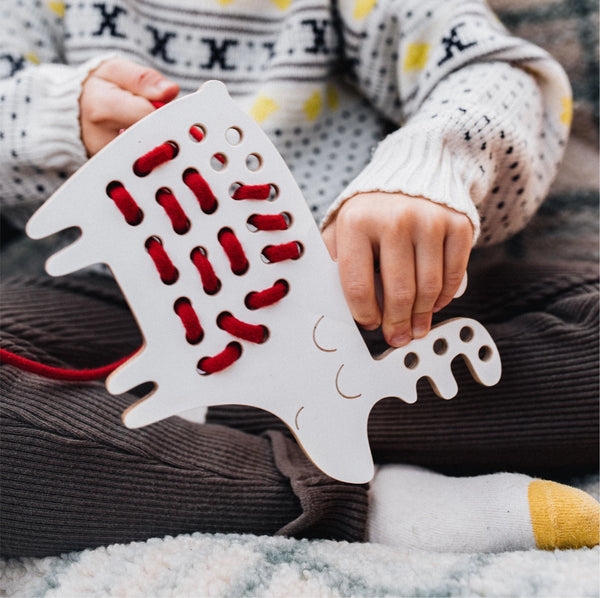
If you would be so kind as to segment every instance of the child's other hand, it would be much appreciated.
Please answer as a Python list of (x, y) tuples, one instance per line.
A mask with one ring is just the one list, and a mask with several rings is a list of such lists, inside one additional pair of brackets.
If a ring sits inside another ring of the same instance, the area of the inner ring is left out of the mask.
[[(323, 232), (323, 238), (333, 259), (337, 260), (342, 287), (353, 317), (365, 329), (372, 330), (381, 325), (386, 341), (393, 347), (405, 346), (413, 338), (421, 338), (429, 332), (433, 312), (437, 312), (450, 302), (459, 288), (465, 274), (473, 239), (473, 227), (467, 216), (421, 197), (412, 197), (397, 193), (374, 193), (357, 194), (343, 204), (336, 217)], [(375, 266), (378, 262), (383, 286), (383, 311), (377, 300), (375, 288)]]
[(175, 98), (179, 92), (178, 85), (166, 78), (157, 71), (122, 58), (113, 58), (104, 62), (89, 75), (83, 85), (79, 102), (80, 106), (80, 115), (81, 137), (89, 156), (93, 155), (116, 137), (121, 130), (130, 126), (154, 110), (151, 101), (168, 102)]

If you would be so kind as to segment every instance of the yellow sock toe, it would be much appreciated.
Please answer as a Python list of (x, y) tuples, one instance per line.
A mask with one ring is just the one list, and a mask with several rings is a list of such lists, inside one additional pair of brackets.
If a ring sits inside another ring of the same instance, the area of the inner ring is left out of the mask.
[(538, 548), (547, 550), (560, 549), (572, 549), (595, 546), (599, 544), (600, 515), (600, 505), (593, 497), (581, 490), (554, 482), (542, 480), (534, 480), (528, 486), (528, 498), (535, 540)]

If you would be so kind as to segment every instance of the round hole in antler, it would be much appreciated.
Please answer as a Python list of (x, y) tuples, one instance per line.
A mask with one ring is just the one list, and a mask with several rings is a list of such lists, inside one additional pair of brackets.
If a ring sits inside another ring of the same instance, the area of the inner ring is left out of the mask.
[(471, 341), (472, 340), (474, 336), (474, 332), (472, 328), (468, 326), (464, 326), (460, 331), (459, 335), (461, 340), (466, 343)]
[(448, 344), (445, 338), (437, 338), (433, 345), (433, 349), (434, 353), (441, 356), (442, 355), (446, 353), (448, 349)]
[(492, 349), (489, 346), (485, 345), (479, 349), (478, 355), (480, 360), (485, 362), (489, 361), (492, 357), (493, 353)]
[(409, 369), (414, 369), (418, 366), (419, 362), (419, 358), (417, 354), (413, 352), (408, 352), (410, 353), (407, 353), (404, 359), (404, 365)]

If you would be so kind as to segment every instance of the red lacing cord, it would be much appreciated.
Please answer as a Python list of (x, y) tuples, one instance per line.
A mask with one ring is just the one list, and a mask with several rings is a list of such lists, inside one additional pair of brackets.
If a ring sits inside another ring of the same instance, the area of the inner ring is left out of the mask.
[(204, 136), (204, 132), (200, 126), (196, 125), (192, 125), (189, 130), (189, 133), (195, 141), (199, 142), (203, 140)]
[[(248, 218), (247, 223), (259, 230), (264, 231), (287, 230), (289, 225), (289, 217), (286, 213), (273, 215), (253, 214)], [(288, 219), (285, 219), (287, 215)]]
[(222, 312), (217, 319), (217, 325), (224, 330), (233, 336), (255, 343), (262, 343), (266, 341), (268, 337), (268, 330), (265, 326), (246, 323), (236, 318), (230, 312)]
[(143, 212), (130, 194), (121, 183), (117, 181), (113, 181), (108, 185), (106, 190), (107, 194), (114, 202), (117, 207), (123, 215), (128, 224), (134, 226), (140, 223), (143, 218)]
[(192, 261), (199, 272), (205, 292), (210, 295), (217, 293), (221, 287), (221, 283), (216, 275), (211, 263), (208, 259), (205, 248), (197, 247), (192, 251), (191, 256)]
[(271, 185), (267, 184), (263, 184), (259, 185), (242, 185), (235, 189), (232, 195), (233, 199), (240, 200), (268, 200), (271, 194)]
[(146, 242), (146, 248), (158, 271), (162, 282), (168, 285), (175, 283), (179, 275), (178, 271), (164, 249), (160, 240), (156, 237), (150, 237)]
[(230, 342), (223, 351), (216, 355), (211, 357), (205, 357), (199, 360), (198, 364), (198, 368), (201, 373), (211, 374), (222, 370), (233, 364), (242, 355), (242, 348), (240, 344), (236, 342)]
[(174, 303), (174, 310), (180, 318), (184, 326), (186, 333), (186, 340), (191, 344), (197, 344), (202, 341), (204, 334), (203, 330), (197, 315), (194, 310), (189, 299), (185, 297), (181, 297)]
[(288, 243), (277, 245), (269, 245), (263, 249), (262, 254), (270, 263), (274, 263), (290, 259), (297, 259), (301, 256), (302, 247), (298, 242), (294, 241)]
[(188, 168), (183, 175), (183, 181), (195, 195), (203, 212), (207, 214), (213, 213), (218, 208), (218, 202), (206, 180), (205, 180), (195, 168)]
[(279, 280), (275, 282), (273, 286), (263, 290), (250, 292), (245, 299), (245, 304), (248, 309), (254, 310), (269, 306), (281, 300), (289, 291), (289, 284), (284, 280)]
[(136, 160), (133, 166), (134, 173), (141, 177), (146, 176), (152, 172), (155, 168), (168, 161), (176, 157), (179, 151), (178, 145), (173, 141), (166, 141), (153, 149)]
[(174, 231), (178, 234), (184, 234), (190, 230), (190, 222), (181, 206), (171, 191), (165, 188), (160, 188), (156, 194), (156, 200), (163, 208), (171, 221)]
[(111, 364), (97, 368), (79, 370), (49, 366), (12, 353), (4, 349), (0, 349), (0, 361), (16, 367), (22, 370), (44, 377), (57, 380), (68, 381), (89, 381), (103, 379), (133, 356), (137, 351)]
[(249, 263), (242, 247), (234, 232), (228, 228), (224, 228), (219, 231), (218, 238), (219, 242), (223, 248), (229, 260), (232, 272), (237, 275), (242, 275), (249, 269)]

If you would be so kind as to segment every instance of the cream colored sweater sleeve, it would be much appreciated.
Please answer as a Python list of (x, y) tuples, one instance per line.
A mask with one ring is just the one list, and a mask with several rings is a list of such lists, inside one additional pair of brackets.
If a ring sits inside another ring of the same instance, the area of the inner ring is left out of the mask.
[(482, 1), (445, 2), (430, 0), (398, 2), (383, 0), (362, 20), (347, 5), (345, 27), (381, 31), (379, 36), (369, 33), (354, 55), (357, 83), (382, 112), (402, 126), (378, 145), (369, 164), (347, 187), (328, 211), (324, 224), (330, 220), (345, 200), (359, 193), (374, 191), (395, 192), (424, 197), (466, 214), (473, 224), (475, 232), (473, 242), (482, 245), (499, 242), (524, 227), (545, 197), (562, 158), (571, 120), (571, 89), (565, 73), (555, 60), (540, 48), (510, 35)]

